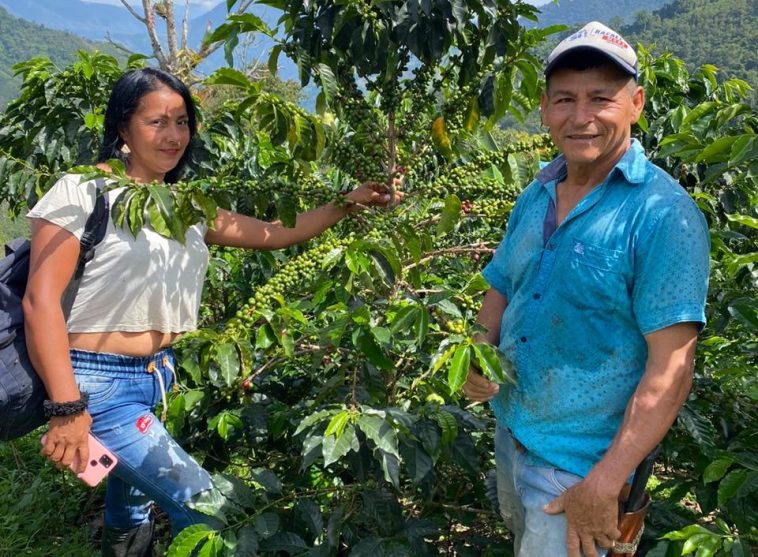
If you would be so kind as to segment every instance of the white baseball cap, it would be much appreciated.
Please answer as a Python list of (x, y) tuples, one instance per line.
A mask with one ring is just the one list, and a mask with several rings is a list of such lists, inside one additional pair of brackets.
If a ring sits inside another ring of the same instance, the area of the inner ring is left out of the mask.
[(549, 75), (561, 59), (568, 54), (583, 49), (594, 51), (603, 55), (616, 64), (623, 71), (637, 78), (637, 56), (635, 51), (621, 35), (599, 22), (595, 21), (586, 24), (583, 28), (561, 41), (548, 56), (544, 75)]

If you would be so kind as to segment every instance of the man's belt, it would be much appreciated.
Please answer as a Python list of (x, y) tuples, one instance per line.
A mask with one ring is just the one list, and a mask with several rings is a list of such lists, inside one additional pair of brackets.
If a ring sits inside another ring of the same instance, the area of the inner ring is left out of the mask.
[(644, 528), (644, 519), (651, 500), (645, 490), (646, 484), (652, 472), (654, 462), (660, 450), (660, 444), (639, 464), (635, 472), (627, 501), (620, 503), (619, 527), (621, 535), (607, 557), (634, 557), (636, 553)]

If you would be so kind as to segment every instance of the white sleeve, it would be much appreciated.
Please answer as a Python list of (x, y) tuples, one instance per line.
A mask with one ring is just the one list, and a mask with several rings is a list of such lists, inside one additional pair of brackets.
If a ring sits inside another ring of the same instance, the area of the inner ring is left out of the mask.
[(40, 218), (50, 222), (72, 233), (77, 239), (81, 239), (87, 219), (94, 209), (97, 188), (95, 180), (81, 181), (81, 175), (75, 174), (66, 174), (53, 185), (50, 189), (27, 214), (27, 218)]

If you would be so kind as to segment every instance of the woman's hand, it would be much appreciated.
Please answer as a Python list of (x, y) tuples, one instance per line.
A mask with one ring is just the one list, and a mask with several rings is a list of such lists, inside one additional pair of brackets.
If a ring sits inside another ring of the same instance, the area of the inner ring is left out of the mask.
[(42, 439), (43, 448), (40, 453), (60, 468), (69, 467), (78, 451), (78, 458), (79, 468), (75, 472), (80, 473), (85, 471), (89, 457), (88, 440), (92, 419), (86, 411), (75, 416), (55, 417), (50, 419), (48, 432)]
[(399, 189), (402, 183), (402, 179), (396, 178), (394, 181), (394, 200), (392, 197), (392, 191), (387, 185), (375, 182), (366, 182), (354, 190), (348, 193), (345, 197), (350, 203), (351, 207), (361, 208), (377, 206), (383, 207), (396, 205), (403, 199), (404, 195)]

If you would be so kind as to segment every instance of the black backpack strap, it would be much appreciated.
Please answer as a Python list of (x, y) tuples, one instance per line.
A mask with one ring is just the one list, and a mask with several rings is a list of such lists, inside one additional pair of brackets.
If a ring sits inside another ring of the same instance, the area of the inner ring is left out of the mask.
[(65, 318), (68, 319), (72, 307), (77, 293), (80, 281), (86, 265), (94, 256), (95, 247), (101, 242), (105, 235), (109, 218), (109, 204), (104, 190), (105, 182), (104, 178), (97, 178), (96, 183), (97, 190), (94, 209), (87, 219), (84, 231), (80, 240), (80, 251), (77, 265), (74, 275), (62, 297), (61, 304)]
[(103, 178), (97, 178), (96, 183), (97, 191), (95, 205), (93, 211), (89, 216), (86, 222), (84, 231), (80, 240), (80, 253), (76, 271), (73, 280), (79, 280), (83, 273), (86, 263), (90, 261), (94, 256), (94, 250), (97, 244), (104, 238), (107, 227), (109, 208), (107, 198), (103, 190), (105, 183)]

